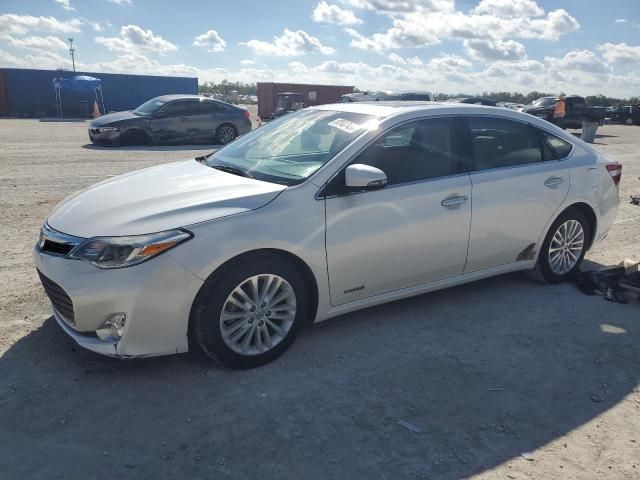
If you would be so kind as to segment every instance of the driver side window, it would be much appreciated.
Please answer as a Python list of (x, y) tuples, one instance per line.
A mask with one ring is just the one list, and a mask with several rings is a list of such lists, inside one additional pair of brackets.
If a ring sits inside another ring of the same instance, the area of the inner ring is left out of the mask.
[(168, 104), (161, 110), (162, 116), (166, 118), (173, 117), (185, 116), (189, 114), (189, 101), (176, 101)]
[(449, 118), (437, 118), (408, 123), (398, 127), (385, 134), (359, 156), (352, 163), (366, 164), (380, 169), (387, 175), (388, 185), (394, 185), (430, 179), (455, 174), (457, 169), (453, 148), (453, 120)]

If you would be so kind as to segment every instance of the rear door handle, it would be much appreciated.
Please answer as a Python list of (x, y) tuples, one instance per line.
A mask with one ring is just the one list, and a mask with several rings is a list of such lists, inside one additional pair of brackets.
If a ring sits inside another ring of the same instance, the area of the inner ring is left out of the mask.
[(468, 201), (468, 197), (466, 196), (450, 196), (441, 201), (441, 205), (446, 208), (455, 208)]
[(564, 183), (564, 179), (562, 177), (552, 176), (545, 180), (544, 185), (549, 188), (555, 188), (563, 183)]

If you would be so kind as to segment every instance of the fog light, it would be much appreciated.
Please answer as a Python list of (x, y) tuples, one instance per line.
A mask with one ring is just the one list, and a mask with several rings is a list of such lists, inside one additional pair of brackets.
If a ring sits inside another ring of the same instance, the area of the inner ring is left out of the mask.
[(96, 334), (100, 340), (111, 342), (116, 342), (120, 340), (124, 331), (126, 320), (126, 313), (118, 313), (113, 315), (107, 320), (96, 330)]

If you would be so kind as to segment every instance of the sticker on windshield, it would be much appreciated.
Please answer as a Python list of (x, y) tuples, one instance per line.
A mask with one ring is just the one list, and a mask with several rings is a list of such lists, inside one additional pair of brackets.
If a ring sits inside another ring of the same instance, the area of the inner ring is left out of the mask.
[(348, 120), (340, 118), (338, 118), (328, 123), (329, 126), (337, 128), (347, 133), (352, 133), (361, 128), (360, 126)]

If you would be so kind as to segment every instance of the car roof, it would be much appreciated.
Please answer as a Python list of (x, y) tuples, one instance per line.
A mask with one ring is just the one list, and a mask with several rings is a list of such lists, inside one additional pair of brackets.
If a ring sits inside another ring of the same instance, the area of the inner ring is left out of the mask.
[(357, 102), (330, 104), (308, 107), (312, 109), (338, 111), (366, 114), (382, 118), (405, 114), (412, 114), (422, 113), (435, 116), (444, 114), (457, 115), (480, 115), (485, 114), (493, 116), (501, 116), (534, 124), (548, 128), (549, 123), (529, 114), (510, 109), (474, 104), (446, 102), (411, 101), (367, 101), (365, 102)]
[(157, 100), (165, 102), (168, 102), (176, 100), (192, 99), (205, 100), (214, 101), (218, 101), (212, 98), (199, 95), (185, 94), (171, 94), (169, 95), (164, 95), (154, 98)]

